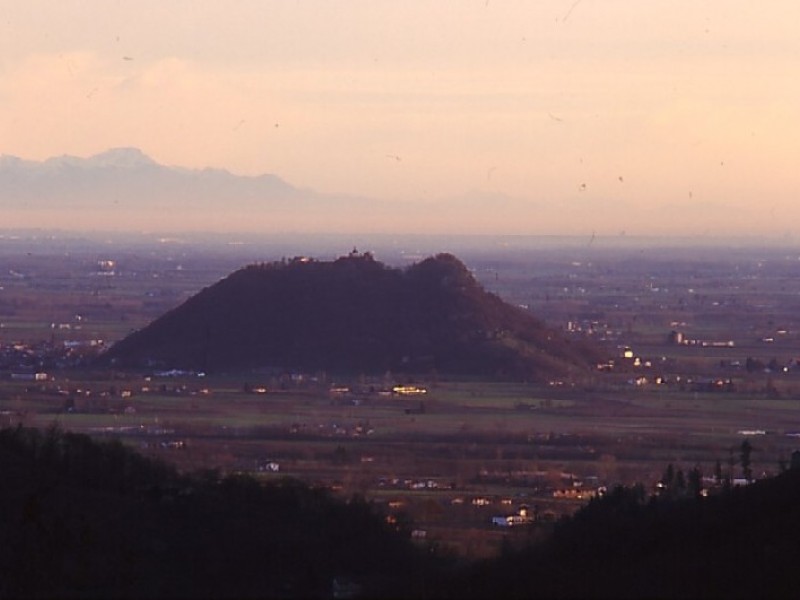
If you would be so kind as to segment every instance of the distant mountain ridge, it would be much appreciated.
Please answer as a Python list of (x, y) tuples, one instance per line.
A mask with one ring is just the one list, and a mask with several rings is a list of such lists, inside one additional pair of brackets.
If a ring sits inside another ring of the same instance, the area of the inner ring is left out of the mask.
[(538, 205), (537, 222), (545, 217), (545, 204), (511, 198), (497, 192), (473, 191), (466, 195), (447, 198), (373, 198), (344, 193), (329, 193), (292, 185), (277, 175), (269, 173), (252, 176), (237, 175), (220, 168), (191, 169), (160, 164), (135, 147), (121, 147), (84, 158), (67, 155), (36, 161), (9, 155), (0, 155), (0, 208), (3, 212), (3, 226), (11, 228), (44, 228), (119, 231), (205, 231), (291, 233), (440, 233), (444, 231), (494, 233), (499, 231), (528, 233), (528, 224), (518, 216)]
[(541, 381), (584, 370), (601, 356), (599, 349), (568, 341), (528, 313), (485, 291), (456, 257), (443, 253), (402, 270), (389, 268), (366, 254), (354, 254), (329, 262), (303, 259), (245, 267), (201, 292), (141, 330), (114, 344), (103, 360), (120, 366), (194, 369), (205, 371), (238, 370), (259, 367), (306, 370), (326, 370), (357, 373), (426, 372), (456, 373)]
[(194, 170), (160, 165), (137, 148), (115, 148), (87, 158), (66, 155), (36, 162), (5, 155), (0, 158), (0, 189), (6, 207), (21, 206), (27, 207), (89, 208), (113, 204), (141, 208), (169, 205), (197, 208), (224, 198), (274, 200), (295, 198), (302, 194), (311, 195), (295, 188), (275, 175), (263, 175), (255, 177), (238, 176), (221, 169)]
[(88, 168), (137, 168), (145, 166), (155, 167), (159, 165), (151, 158), (137, 148), (131, 147), (111, 148), (101, 153), (85, 158), (76, 157), (69, 155), (64, 155), (60, 157), (52, 157), (43, 162), (47, 165), (79, 167)]

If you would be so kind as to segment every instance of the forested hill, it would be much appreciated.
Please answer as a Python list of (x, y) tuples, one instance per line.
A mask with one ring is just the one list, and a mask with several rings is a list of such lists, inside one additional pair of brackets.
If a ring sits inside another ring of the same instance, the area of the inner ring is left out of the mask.
[(433, 545), (422, 551), (363, 500), (336, 501), (325, 492), (286, 478), (262, 485), (248, 476), (219, 477), (215, 472), (181, 476), (170, 468), (137, 455), (118, 442), (96, 442), (84, 435), (19, 428), (0, 430), (0, 467), (4, 476), (0, 504), (0, 597), (187, 598), (295, 597), (490, 598), (797, 598), (796, 566), (800, 536), (800, 469), (792, 469), (777, 477), (710, 496), (648, 497), (641, 486), (616, 488), (558, 524), (549, 540), (519, 551), (509, 550), (497, 559), (470, 565), (444, 559)]
[(596, 499), (569, 519), (559, 524), (550, 542), (477, 566), (449, 592), (455, 597), (472, 598), (794, 598), (798, 596), (797, 561), (800, 554), (800, 468), (794, 468), (776, 477), (760, 481), (745, 487), (736, 487), (710, 497), (691, 497), (677, 500), (646, 495), (643, 487), (618, 487), (602, 499)]
[(317, 369), (361, 373), (393, 371), (458, 373), (544, 380), (579, 370), (600, 359), (602, 353), (594, 347), (568, 341), (528, 313), (485, 291), (456, 257), (443, 253), (402, 270), (387, 267), (367, 254), (353, 253), (331, 262), (302, 259), (249, 266), (234, 273), (113, 346), (104, 359), (120, 366), (156, 366), (210, 371), (258, 367), (274, 367), (290, 369)]
[(340, 584), (357, 583), (357, 591), (368, 597), (414, 597), (424, 588), (430, 560), (413, 548), (407, 534), (401, 535), (363, 500), (336, 501), (327, 493), (286, 478), (264, 486), (248, 476), (219, 477), (214, 473), (180, 476), (170, 468), (137, 455), (118, 442), (97, 442), (84, 435), (21, 428), (0, 430), (0, 465), (4, 480), (0, 497), (0, 597), (173, 598), (330, 598), (335, 580)]

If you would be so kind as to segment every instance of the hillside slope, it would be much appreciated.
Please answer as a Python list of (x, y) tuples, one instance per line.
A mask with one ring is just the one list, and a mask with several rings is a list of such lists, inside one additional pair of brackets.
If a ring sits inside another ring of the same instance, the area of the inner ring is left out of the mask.
[(244, 475), (221, 477), (212, 472), (181, 476), (165, 465), (139, 456), (117, 440), (97, 442), (81, 434), (18, 428), (0, 430), (0, 466), (4, 475), (0, 506), (0, 530), (4, 533), (0, 553), (0, 596), (7, 598), (329, 598), (335, 577), (355, 578), (366, 597), (414, 596), (424, 586), (431, 561), (413, 548), (406, 532), (397, 532), (374, 507), (355, 497), (345, 504), (324, 491), (287, 478), (261, 483)]
[(521, 309), (509, 305), (483, 289), (456, 257), (443, 253), (402, 270), (389, 268), (366, 254), (354, 254), (329, 262), (298, 259), (287, 262), (256, 265), (242, 268), (113, 346), (104, 359), (119, 366), (197, 369), (207, 371), (267, 367), (290, 369), (320, 369), (360, 373), (392, 371), (454, 373), (499, 376), (535, 380), (559, 377), (599, 359), (599, 350), (570, 342)]
[(559, 523), (551, 541), (472, 567), (470, 573), (448, 592), (454, 597), (476, 598), (793, 598), (797, 596), (796, 567), (800, 534), (800, 469), (794, 468), (776, 477), (708, 497), (690, 498), (676, 501), (647, 497), (641, 487), (617, 488), (602, 499), (595, 499), (571, 518)]

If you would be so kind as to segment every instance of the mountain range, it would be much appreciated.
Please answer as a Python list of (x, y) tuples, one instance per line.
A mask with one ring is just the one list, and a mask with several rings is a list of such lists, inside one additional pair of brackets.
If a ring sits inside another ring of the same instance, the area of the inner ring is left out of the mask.
[(525, 203), (497, 193), (471, 192), (456, 198), (422, 201), (411, 199), (388, 201), (354, 195), (324, 193), (293, 185), (273, 174), (245, 176), (214, 168), (190, 169), (159, 164), (137, 148), (115, 148), (87, 158), (65, 155), (41, 161), (31, 161), (8, 155), (0, 156), (0, 207), (4, 211), (4, 227), (126, 231), (175, 231), (345, 233), (359, 232), (364, 233), (487, 233), (501, 230), (516, 221), (512, 216), (525, 208)]
[(66, 155), (37, 162), (6, 155), (0, 157), (0, 186), (4, 201), (13, 206), (33, 208), (59, 206), (65, 208), (86, 208), (123, 203), (131, 203), (141, 208), (161, 206), (165, 203), (190, 208), (217, 201), (223, 194), (244, 203), (256, 200), (285, 201), (314, 196), (313, 192), (296, 189), (276, 176), (267, 174), (254, 177), (238, 176), (224, 170), (211, 168), (196, 170), (160, 165), (137, 148), (116, 148), (87, 158)]

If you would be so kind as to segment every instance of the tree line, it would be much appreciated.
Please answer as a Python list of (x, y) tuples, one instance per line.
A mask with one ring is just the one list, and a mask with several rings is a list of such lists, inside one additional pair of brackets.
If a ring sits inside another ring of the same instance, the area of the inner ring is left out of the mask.
[(213, 470), (183, 476), (169, 466), (138, 455), (117, 440), (101, 441), (53, 428), (43, 431), (19, 427), (0, 430), (0, 472), (3, 477), (0, 509), (0, 597), (330, 597), (333, 580), (357, 582), (357, 589), (370, 596), (416, 596), (432, 572), (430, 559), (413, 546), (407, 532), (399, 531), (370, 503), (357, 496), (343, 503), (324, 491), (287, 478), (266, 484), (244, 475), (222, 476)]

